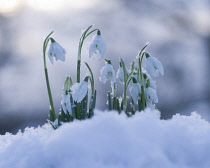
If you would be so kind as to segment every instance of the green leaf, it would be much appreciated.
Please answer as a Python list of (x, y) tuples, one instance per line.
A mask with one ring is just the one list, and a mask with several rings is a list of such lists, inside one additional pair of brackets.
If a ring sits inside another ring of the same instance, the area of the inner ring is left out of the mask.
[(128, 76), (125, 64), (122, 58), (120, 58), (120, 64), (122, 65), (124, 76), (124, 83), (126, 83), (126, 81), (128, 77)]
[(90, 73), (90, 78), (91, 78), (90, 82), (91, 80), (91, 84), (92, 94), (94, 91), (94, 77), (91, 69), (89, 65), (87, 65), (89, 64), (85, 62), (85, 64), (87, 67)]
[(117, 110), (120, 114), (121, 109), (120, 108), (119, 98), (117, 96)]
[(109, 91), (107, 94), (108, 100), (108, 104), (109, 110), (112, 110), (111, 95)]
[(148, 42), (141, 50), (139, 53), (139, 57), (142, 57), (142, 55), (148, 46), (149, 44)]

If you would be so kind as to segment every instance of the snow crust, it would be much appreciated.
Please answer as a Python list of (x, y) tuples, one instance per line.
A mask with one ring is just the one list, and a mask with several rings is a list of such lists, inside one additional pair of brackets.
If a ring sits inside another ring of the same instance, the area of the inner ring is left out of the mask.
[(76, 168), (164, 168), (210, 168), (210, 124), (194, 112), (189, 116), (175, 115), (172, 119), (166, 120), (160, 120), (160, 111), (147, 109), (143, 112), (137, 113), (134, 117), (128, 118), (123, 114), (119, 115), (115, 112), (102, 112), (96, 110), (95, 115), (92, 119), (65, 124), (55, 131), (47, 124), (41, 127), (35, 128), (26, 128), (23, 133), (20, 132), (15, 135), (9, 133), (0, 136), (0, 167), (3, 168)]

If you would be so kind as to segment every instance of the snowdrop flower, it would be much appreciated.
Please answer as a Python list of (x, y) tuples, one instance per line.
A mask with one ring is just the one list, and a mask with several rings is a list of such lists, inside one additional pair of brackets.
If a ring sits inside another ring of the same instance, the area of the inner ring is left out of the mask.
[[(117, 74), (117, 78), (119, 79), (120, 83), (124, 83), (124, 75), (123, 68), (121, 65), (118, 69)], [(128, 75), (129, 72), (127, 68), (126, 67), (126, 72)]]
[(117, 77), (121, 83), (124, 83), (124, 75), (123, 68), (120, 66), (118, 69), (117, 73)]
[(105, 56), (106, 49), (106, 45), (104, 40), (101, 35), (100, 31), (98, 30), (97, 34), (94, 35), (90, 44), (89, 49), (89, 57), (92, 57), (93, 55), (97, 55), (96, 56), (98, 59), (99, 60), (104, 58)]
[(116, 79), (115, 72), (111, 63), (111, 61), (108, 61), (105, 65), (100, 71), (100, 73), (101, 77), (99, 78), (101, 82), (105, 84), (108, 79), (109, 81), (109, 79), (114, 83), (116, 83)]
[(153, 107), (153, 103), (152, 105), (153, 101), (154, 103), (158, 103), (158, 98), (155, 90), (150, 87), (149, 87), (145, 89), (146, 101), (147, 107), (153, 108), (151, 107)]
[(52, 38), (49, 39), (51, 39), (51, 43), (50, 47), (48, 51), (48, 56), (52, 64), (54, 63), (54, 59), (53, 59), (54, 57), (56, 61), (58, 60), (65, 61), (65, 56), (66, 52), (64, 48)]
[(131, 82), (130, 87), (130, 93), (132, 98), (135, 103), (138, 101), (139, 95), (140, 93), (141, 95), (141, 88), (140, 84), (135, 80), (137, 79), (133, 79), (133, 82)]
[(71, 87), (73, 100), (79, 103), (80, 102), (83, 100), (87, 93), (88, 89), (88, 82), (84, 81), (83, 81), (79, 83), (76, 83)]
[(151, 56), (147, 53), (145, 53), (146, 55), (146, 59), (147, 57), (146, 62), (146, 69), (149, 74), (153, 77), (158, 77), (160, 72), (161, 75), (164, 75), (164, 71), (162, 63), (156, 58)]
[(150, 83), (150, 87), (154, 89), (155, 91), (157, 87), (156, 83), (157, 82), (151, 79), (149, 79)]
[(61, 105), (64, 112), (65, 113), (69, 112), (70, 115), (72, 115), (72, 109), (70, 99), (70, 93), (66, 94), (63, 95), (63, 100), (61, 101)]

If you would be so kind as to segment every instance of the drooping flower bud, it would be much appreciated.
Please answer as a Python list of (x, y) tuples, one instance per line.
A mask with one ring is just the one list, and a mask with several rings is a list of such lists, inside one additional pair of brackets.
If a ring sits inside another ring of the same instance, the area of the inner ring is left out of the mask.
[(65, 61), (65, 56), (66, 52), (64, 48), (52, 38), (51, 39), (50, 37), (51, 41), (50, 47), (48, 51), (48, 56), (52, 64), (54, 63), (54, 57), (56, 61), (58, 60)]
[(116, 83), (116, 77), (115, 72), (110, 60), (107, 60), (104, 67), (100, 70), (100, 78), (99, 78), (101, 82), (105, 84), (107, 80), (110, 80), (114, 83)]
[(130, 82), (130, 93), (132, 98), (135, 103), (137, 103), (139, 96), (140, 93), (141, 95), (141, 86), (140, 85), (135, 78), (132, 78), (132, 82)]
[(64, 90), (65, 92), (69, 92), (72, 85), (72, 80), (70, 76), (67, 76), (64, 84)]
[(76, 83), (71, 87), (73, 100), (78, 103), (79, 103), (83, 100), (87, 93), (88, 89), (88, 82), (86, 81), (81, 81), (80, 83)]
[(152, 108), (153, 106), (153, 102), (156, 103), (158, 103), (158, 98), (155, 90), (150, 87), (149, 87), (145, 89), (146, 101), (147, 107), (148, 107)]
[(70, 115), (72, 115), (72, 108), (70, 98), (70, 94), (68, 91), (68, 93), (63, 95), (63, 98), (61, 102), (61, 105), (64, 112), (65, 113), (69, 112)]
[(89, 57), (92, 57), (94, 55), (96, 56), (98, 60), (103, 59), (104, 59), (106, 51), (106, 45), (104, 40), (101, 35), (101, 33), (98, 29), (97, 34), (94, 35), (91, 42), (90, 41), (89, 52)]
[[(117, 78), (119, 79), (120, 83), (124, 83), (124, 75), (123, 68), (121, 64), (121, 62), (117, 72)], [(130, 73), (129, 72), (127, 68), (126, 69), (126, 74)]]
[(145, 53), (147, 59), (146, 60), (146, 69), (149, 74), (153, 77), (158, 77), (160, 72), (161, 75), (164, 75), (164, 69), (162, 63), (156, 58), (151, 56), (147, 53)]

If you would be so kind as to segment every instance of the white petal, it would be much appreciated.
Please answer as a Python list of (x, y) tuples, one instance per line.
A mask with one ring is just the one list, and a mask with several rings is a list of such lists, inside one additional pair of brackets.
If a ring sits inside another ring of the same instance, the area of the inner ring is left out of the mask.
[(65, 56), (66, 52), (64, 48), (58, 43), (57, 42), (53, 42), (53, 44), (52, 42), (48, 51), (48, 56), (52, 64), (53, 64), (54, 61), (53, 58), (54, 56), (56, 60), (58, 60), (65, 61)]
[(159, 75), (158, 71), (155, 69), (154, 63), (152, 58), (150, 56), (148, 59), (147, 57), (146, 65), (146, 69), (149, 74), (153, 77), (158, 77)]
[(93, 43), (92, 42), (89, 46), (89, 58), (91, 58), (95, 53), (95, 44)]
[(116, 77), (115, 72), (112, 65), (107, 63), (106, 63), (104, 67), (100, 70), (100, 78), (101, 82), (105, 84), (108, 79), (109, 81), (109, 79), (113, 82), (115, 83), (116, 81)]
[(135, 103), (137, 103), (139, 97), (139, 93), (141, 93), (141, 89), (139, 83), (132, 83), (130, 87), (130, 92), (131, 96)]
[(93, 37), (91, 43), (90, 41), (89, 50), (89, 57), (93, 57), (91, 56), (96, 55), (97, 58), (99, 59), (103, 59), (105, 57), (106, 47), (105, 41), (103, 39), (101, 35), (99, 35), (95, 34)]
[(65, 57), (66, 51), (65, 50), (59, 43), (55, 42), (51, 44), (54, 44), (54, 48), (56, 56), (56, 58), (62, 61), (65, 61)]
[(48, 51), (48, 57), (52, 64), (54, 63), (53, 56), (54, 58), (54, 52), (52, 44), (52, 42)]
[(98, 59), (104, 59), (106, 51), (106, 45), (104, 40), (100, 34), (98, 41), (98, 47), (100, 55), (100, 58)]
[(149, 79), (150, 81), (150, 87), (154, 89), (155, 91), (157, 87), (156, 85), (156, 81), (155, 81), (151, 79)]
[(117, 77), (122, 84), (124, 81), (124, 75), (123, 68), (121, 67), (119, 67), (117, 73)]
[(149, 101), (156, 103), (158, 103), (158, 98), (155, 90), (150, 87), (148, 88), (146, 88), (146, 99)]
[(153, 61), (155, 66), (159, 71), (161, 75), (164, 75), (164, 69), (162, 64), (157, 58), (153, 57)]
[(77, 102), (81, 102), (83, 100), (87, 93), (88, 89), (88, 83), (84, 81), (82, 81), (82, 82), (74, 84), (71, 89), (72, 89), (72, 96), (74, 100), (75, 101)]

